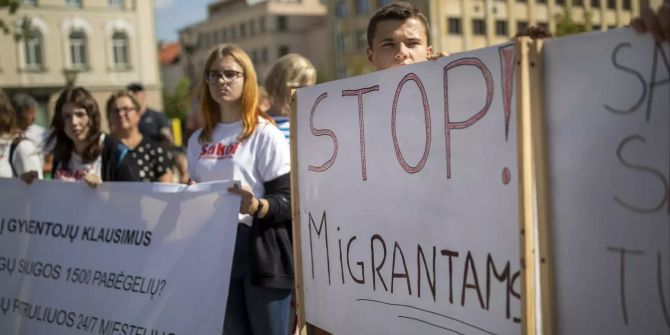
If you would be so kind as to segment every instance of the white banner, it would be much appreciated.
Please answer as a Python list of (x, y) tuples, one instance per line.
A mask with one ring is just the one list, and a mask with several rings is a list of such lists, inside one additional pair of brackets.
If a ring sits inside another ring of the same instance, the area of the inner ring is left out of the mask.
[(517, 144), (514, 87), (514, 47), (510, 43), (413, 65), (300, 89), (298, 96), (297, 135), (302, 257), (306, 321), (336, 334), (520, 334), (520, 286)]
[(668, 43), (654, 44), (650, 34), (643, 36), (624, 29), (549, 40), (544, 46), (545, 88), (549, 161), (552, 237), (555, 278), (558, 334), (670, 334), (670, 182), (670, 48)]
[(95, 190), (82, 183), (71, 183), (38, 181), (29, 186), (15, 179), (1, 179), (0, 184), (0, 319), (0, 335), (35, 334), (140, 334), (144, 335), (193, 334), (221, 334), (229, 284), (229, 277), (236, 234), (240, 198), (225, 191), (233, 182), (206, 183), (184, 188), (178, 186), (141, 183), (104, 183)]

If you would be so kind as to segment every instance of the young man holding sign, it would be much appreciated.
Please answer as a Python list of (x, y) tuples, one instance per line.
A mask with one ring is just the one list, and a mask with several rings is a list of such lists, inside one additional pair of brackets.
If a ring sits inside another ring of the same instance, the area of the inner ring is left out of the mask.
[[(381, 70), (435, 59), (449, 55), (445, 52), (434, 53), (429, 39), (430, 33), (428, 22), (426, 18), (418, 9), (408, 2), (393, 2), (378, 9), (369, 21), (367, 32), (368, 47), (367, 56), (370, 63), (377, 70)], [(650, 31), (658, 42), (666, 42), (670, 40), (670, 4), (664, 3), (655, 14), (649, 7), (642, 11), (642, 16), (631, 20), (631, 26), (637, 31), (641, 33)]]
[(433, 60), (449, 54), (443, 52), (433, 54), (432, 46), (429, 45), (429, 37), (430, 33), (427, 19), (419, 10), (409, 3), (405, 2), (393, 2), (377, 10), (369, 22), (367, 30), (368, 49), (367, 54), (370, 64), (379, 70), (421, 62), (428, 60)]

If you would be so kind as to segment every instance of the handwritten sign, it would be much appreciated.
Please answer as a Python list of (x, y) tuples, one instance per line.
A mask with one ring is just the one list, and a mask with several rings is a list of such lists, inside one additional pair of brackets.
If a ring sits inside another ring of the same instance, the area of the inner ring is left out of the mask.
[(153, 185), (146, 183), (105, 183), (94, 190), (81, 183), (48, 182), (40, 181), (28, 186), (17, 179), (0, 179), (0, 327), (0, 334), (144, 334), (148, 335), (191, 334), (221, 334), (228, 289), (240, 199), (225, 192), (231, 182), (207, 183), (184, 189), (174, 185)]
[(298, 93), (297, 132), (301, 235), (306, 321), (336, 334), (441, 334), (454, 332), (464, 334), (511, 334), (520, 332), (519, 222), (516, 127), (514, 88), (514, 46), (502, 45), (441, 59), (302, 89)]
[(625, 29), (604, 33), (597, 33), (547, 41), (544, 48), (546, 106), (552, 216), (552, 241), (554, 245), (557, 323), (559, 334), (670, 334), (670, 49), (667, 44), (655, 45), (649, 36), (643, 37)]

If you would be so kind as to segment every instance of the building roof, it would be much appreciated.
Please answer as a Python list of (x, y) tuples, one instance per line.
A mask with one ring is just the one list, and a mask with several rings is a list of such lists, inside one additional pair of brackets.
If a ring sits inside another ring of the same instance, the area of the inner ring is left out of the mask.
[(167, 65), (172, 64), (178, 61), (179, 57), (181, 54), (182, 49), (181, 45), (177, 42), (168, 43), (164, 44), (160, 47), (159, 54), (159, 60), (161, 65)]

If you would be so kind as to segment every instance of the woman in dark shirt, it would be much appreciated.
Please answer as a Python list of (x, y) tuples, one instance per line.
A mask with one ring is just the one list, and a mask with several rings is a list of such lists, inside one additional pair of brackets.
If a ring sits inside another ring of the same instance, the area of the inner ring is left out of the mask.
[(157, 142), (152, 139), (143, 136), (139, 130), (139, 126), (140, 114), (139, 116), (140, 105), (134, 96), (128, 91), (123, 90), (115, 93), (107, 100), (107, 115), (111, 131), (114, 136), (118, 138), (129, 148), (129, 152), (125, 155), (125, 161), (130, 167), (131, 171), (137, 180), (141, 181), (156, 182), (173, 182), (173, 176), (171, 170), (171, 164), (172, 160), (169, 152)]

